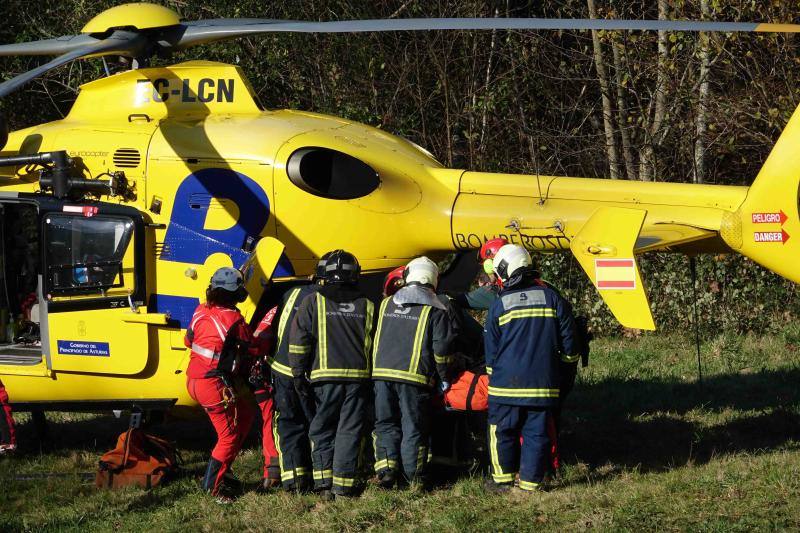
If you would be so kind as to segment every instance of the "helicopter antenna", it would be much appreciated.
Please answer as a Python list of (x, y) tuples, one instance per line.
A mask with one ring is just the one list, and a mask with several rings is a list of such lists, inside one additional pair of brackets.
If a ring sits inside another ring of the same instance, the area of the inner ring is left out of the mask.
[[(533, 153), (536, 178), (539, 195), (538, 205), (543, 207), (547, 199), (542, 193), (542, 190), (540, 180), (540, 168), (538, 156), (538, 150), (534, 149)], [(549, 186), (548, 184), (547, 196), (549, 196)]]

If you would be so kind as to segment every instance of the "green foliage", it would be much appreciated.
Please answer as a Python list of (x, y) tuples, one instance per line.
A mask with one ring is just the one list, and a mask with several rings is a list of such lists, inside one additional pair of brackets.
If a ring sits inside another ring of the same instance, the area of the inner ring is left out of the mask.
[[(725, 255), (696, 257), (697, 282), (695, 286), (698, 323), (702, 337), (711, 339), (721, 334), (761, 333), (778, 331), (800, 318), (800, 304), (797, 285), (771, 273), (744, 257), (731, 254)], [(693, 336), (695, 299), (689, 258), (683, 255), (660, 253), (644, 255), (639, 261), (657, 326), (661, 331), (682, 331)], [(543, 277), (559, 288), (574, 304), (577, 312), (590, 317), (592, 327), (596, 334), (617, 334), (623, 332), (576, 261), (566, 254), (539, 256)], [(800, 332), (786, 334), (800, 336)]]

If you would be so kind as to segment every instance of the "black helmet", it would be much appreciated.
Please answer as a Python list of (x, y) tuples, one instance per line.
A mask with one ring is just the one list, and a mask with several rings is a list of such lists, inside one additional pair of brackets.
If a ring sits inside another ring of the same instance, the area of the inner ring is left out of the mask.
[(328, 259), (331, 255), (332, 252), (327, 252), (320, 258), (313, 274), (312, 281), (317, 281), (325, 279), (325, 267)]
[(355, 256), (343, 250), (335, 250), (326, 254), (323, 278), (326, 284), (341, 283), (357, 283), (360, 272), (360, 266)]

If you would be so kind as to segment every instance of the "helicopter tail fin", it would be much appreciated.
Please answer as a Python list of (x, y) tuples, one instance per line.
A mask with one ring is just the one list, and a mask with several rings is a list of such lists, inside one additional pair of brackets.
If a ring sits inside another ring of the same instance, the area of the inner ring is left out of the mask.
[(649, 303), (634, 253), (634, 247), (647, 214), (646, 210), (609, 207), (604, 207), (597, 210), (586, 223), (572, 241), (570, 245), (571, 250), (582, 267), (596, 287), (611, 311), (623, 326), (637, 329), (654, 330), (655, 326)]
[(800, 283), (800, 185), (800, 107), (791, 118), (750, 188), (744, 201), (736, 212), (727, 213), (723, 219), (720, 232), (723, 238), (730, 247), (765, 267), (796, 283)]

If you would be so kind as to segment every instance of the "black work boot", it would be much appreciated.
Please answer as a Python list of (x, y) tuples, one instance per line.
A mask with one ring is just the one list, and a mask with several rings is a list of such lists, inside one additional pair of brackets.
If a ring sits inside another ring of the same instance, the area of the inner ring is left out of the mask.
[(378, 483), (381, 488), (388, 489), (392, 489), (397, 482), (397, 477), (395, 471), (390, 469), (391, 470), (386, 470), (378, 474)]
[(496, 483), (491, 479), (487, 479), (484, 483), (484, 488), (487, 492), (495, 494), (504, 494), (509, 493), (513, 486), (513, 483)]
[(323, 501), (334, 501), (335, 497), (330, 488), (325, 488), (318, 491), (319, 498)]
[(223, 463), (211, 457), (208, 463), (206, 471), (201, 483), (201, 487), (204, 491), (211, 492), (214, 490), (216, 481), (220, 470), (223, 465)]

